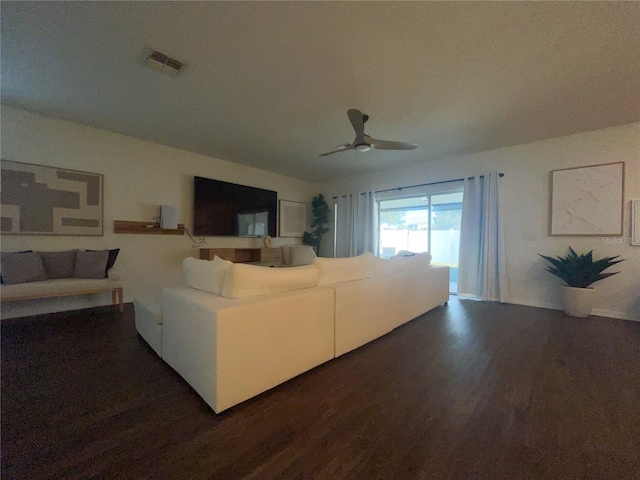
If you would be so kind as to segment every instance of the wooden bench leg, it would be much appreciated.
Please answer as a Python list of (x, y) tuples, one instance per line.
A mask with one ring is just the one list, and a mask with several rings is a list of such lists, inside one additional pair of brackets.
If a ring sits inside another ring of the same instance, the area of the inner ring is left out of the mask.
[(123, 289), (121, 286), (120, 288), (116, 288), (112, 290), (112, 303), (115, 307), (118, 302), (119, 306), (119, 311), (123, 313)]

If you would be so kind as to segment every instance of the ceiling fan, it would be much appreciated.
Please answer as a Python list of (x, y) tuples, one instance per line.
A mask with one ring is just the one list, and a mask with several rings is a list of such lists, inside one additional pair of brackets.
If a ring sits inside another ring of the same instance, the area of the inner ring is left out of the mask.
[(370, 117), (355, 109), (349, 109), (347, 114), (356, 133), (356, 137), (352, 143), (340, 145), (338, 150), (320, 154), (320, 156), (326, 156), (349, 150), (355, 150), (361, 152), (366, 152), (371, 148), (385, 150), (411, 150), (416, 149), (418, 145), (413, 143), (379, 140), (372, 138), (364, 133), (364, 125)]

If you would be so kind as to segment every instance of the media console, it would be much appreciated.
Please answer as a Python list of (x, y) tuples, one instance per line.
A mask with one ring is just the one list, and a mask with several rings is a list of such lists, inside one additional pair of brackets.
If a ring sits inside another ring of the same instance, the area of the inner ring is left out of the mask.
[(266, 248), (200, 248), (200, 259), (209, 260), (213, 260), (215, 256), (236, 263), (257, 263), (282, 264), (282, 252), (281, 248)]

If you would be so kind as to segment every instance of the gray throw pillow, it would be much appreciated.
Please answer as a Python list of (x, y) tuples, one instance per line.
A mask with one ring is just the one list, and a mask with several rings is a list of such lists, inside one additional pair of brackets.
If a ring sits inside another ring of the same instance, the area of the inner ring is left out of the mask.
[(72, 251), (50, 252), (40, 252), (46, 274), (49, 279), (66, 278), (74, 278), (76, 262), (76, 258), (78, 250), (70, 250)]
[(46, 274), (41, 257), (39, 252), (26, 252), (24, 253), (2, 253), (1, 259), (2, 265), (2, 275), (5, 284), (9, 285), (47, 280)]
[(103, 251), (90, 252), (86, 251), (78, 251), (76, 257), (75, 272), (74, 277), (78, 278), (99, 279), (105, 278), (105, 269), (109, 253), (108, 249)]

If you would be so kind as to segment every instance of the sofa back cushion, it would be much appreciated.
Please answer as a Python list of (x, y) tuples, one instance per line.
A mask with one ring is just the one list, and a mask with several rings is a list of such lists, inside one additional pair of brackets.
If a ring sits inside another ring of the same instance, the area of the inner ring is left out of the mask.
[(77, 251), (76, 258), (74, 276), (75, 278), (96, 279), (100, 279), (105, 278), (105, 270), (108, 259), (109, 252), (107, 249), (102, 251)]
[(313, 260), (317, 256), (312, 246), (304, 245), (289, 245), (281, 247), (283, 264), (287, 266), (297, 266), (313, 264)]
[[(2, 274), (2, 261), (0, 261), (0, 283), (5, 283)], [(30, 253), (33, 251), (31, 250), (25, 250), (27, 251), (11, 252), (10, 251), (11, 255), (13, 253)], [(5, 255), (4, 253), (1, 255)], [(8, 252), (7, 254), (9, 254)]]
[(392, 261), (378, 257), (374, 257), (372, 264), (372, 277), (377, 277), (381, 276), (392, 275), (403, 272), (403, 263), (396, 261)]
[(215, 256), (213, 261), (197, 259), (192, 257), (188, 257), (184, 259), (182, 264), (184, 277), (188, 285), (193, 288), (209, 292), (218, 295), (222, 295), (223, 285), (227, 272), (233, 263)]
[(395, 262), (400, 265), (400, 270), (404, 272), (425, 269), (429, 266), (432, 258), (431, 254), (427, 252), (422, 253), (418, 253), (410, 255), (397, 255), (389, 259), (389, 261)]
[(294, 266), (311, 265), (317, 256), (312, 246), (294, 246), (290, 247), (290, 261), (289, 265)]
[(368, 252), (355, 257), (341, 258), (325, 258), (319, 257), (314, 259), (314, 264), (320, 269), (320, 276), (318, 284), (320, 286), (368, 278), (372, 276), (372, 269), (374, 256)]
[(49, 279), (68, 278), (74, 277), (76, 263), (76, 259), (78, 250), (69, 250), (71, 251), (47, 252), (40, 252), (43, 264), (46, 274)]
[[(112, 249), (108, 250), (109, 254), (108, 253), (108, 258), (105, 269), (105, 277), (108, 276), (108, 272), (114, 265), (118, 256), (120, 250), (119, 248), (117, 249)], [(89, 251), (94, 251), (92, 250), (86, 250)]]
[(1, 257), (3, 282), (8, 285), (47, 280), (46, 273), (43, 264), (41, 256), (39, 252), (26, 252), (22, 253), (2, 253)]
[(318, 268), (312, 265), (287, 268), (272, 268), (238, 263), (234, 263), (229, 269), (225, 278), (222, 296), (231, 299), (237, 299), (314, 287), (317, 285), (319, 274)]

